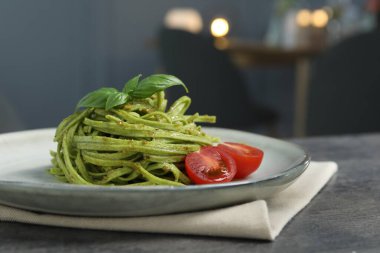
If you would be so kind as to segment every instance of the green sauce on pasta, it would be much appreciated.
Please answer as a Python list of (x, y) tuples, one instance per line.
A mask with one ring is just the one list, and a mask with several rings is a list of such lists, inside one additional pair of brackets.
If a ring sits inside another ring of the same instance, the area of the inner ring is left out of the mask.
[(125, 185), (129, 186), (158, 185), (180, 186), (192, 183), (183, 171), (185, 156), (189, 153), (199, 150), (201, 146), (210, 145), (219, 141), (218, 138), (206, 135), (196, 123), (200, 122), (215, 123), (215, 116), (201, 115), (197, 113), (193, 115), (184, 115), (191, 104), (191, 99), (186, 96), (181, 97), (167, 109), (167, 102), (164, 91), (159, 91), (150, 97), (142, 99), (134, 99), (118, 107), (108, 110), (90, 107), (69, 116), (60, 123), (56, 131), (55, 139), (57, 143), (57, 151), (51, 151), (53, 167), (48, 171), (62, 181), (74, 184), (97, 185)]

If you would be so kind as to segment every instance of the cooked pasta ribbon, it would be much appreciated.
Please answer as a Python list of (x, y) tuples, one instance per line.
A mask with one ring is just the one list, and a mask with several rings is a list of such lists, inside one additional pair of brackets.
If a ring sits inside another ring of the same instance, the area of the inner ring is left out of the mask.
[(195, 124), (199, 122), (210, 123), (216, 122), (215, 116), (193, 114), (195, 115), (184, 115), (191, 104), (191, 99), (186, 96), (181, 97), (166, 110), (167, 104), (165, 93), (161, 91), (146, 99), (135, 99), (115, 109), (107, 110), (95, 108), (88, 108), (70, 115), (61, 122), (57, 128), (54, 140), (58, 143), (56, 151), (51, 151), (52, 161), (52, 168), (48, 171), (62, 181), (74, 184), (114, 186), (149, 186), (156, 185), (179, 186), (191, 184), (190, 180), (183, 171), (184, 167), (184, 158), (189, 153), (197, 151), (203, 146), (210, 145), (219, 142), (219, 139), (206, 134)]

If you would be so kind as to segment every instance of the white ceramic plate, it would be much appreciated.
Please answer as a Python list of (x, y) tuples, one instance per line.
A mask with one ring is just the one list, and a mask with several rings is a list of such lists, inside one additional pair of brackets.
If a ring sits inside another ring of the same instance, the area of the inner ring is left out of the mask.
[(220, 137), (224, 141), (244, 143), (261, 148), (264, 152), (264, 159), (258, 171), (245, 179), (228, 183), (207, 185), (196, 185), (181, 187), (158, 186), (129, 188), (74, 185), (59, 182), (46, 171), (50, 165), (49, 149), (55, 149), (56, 144), (52, 142), (55, 129), (45, 129), (17, 132), (0, 135), (0, 203), (11, 206), (30, 210), (71, 215), (94, 216), (138, 216), (163, 214), (192, 211), (214, 208), (241, 203), (268, 197), (286, 188), (306, 169), (310, 161), (309, 156), (299, 147), (293, 144), (267, 137), (239, 131), (219, 128), (204, 128), (208, 134)]

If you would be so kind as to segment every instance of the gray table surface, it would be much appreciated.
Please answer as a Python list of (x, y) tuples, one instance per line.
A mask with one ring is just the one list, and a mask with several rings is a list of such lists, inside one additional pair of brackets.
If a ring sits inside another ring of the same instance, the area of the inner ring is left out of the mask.
[(328, 252), (380, 252), (380, 134), (368, 134), (337, 137), (310, 138), (293, 140), (309, 151), (312, 156), (313, 160), (332, 160), (337, 162), (339, 166), (338, 173), (314, 200), (290, 222), (274, 242), (269, 242), (250, 240), (179, 235), (155, 234), (116, 232), (71, 229), (4, 222), (0, 223), (0, 252), (108, 252), (219, 252)]

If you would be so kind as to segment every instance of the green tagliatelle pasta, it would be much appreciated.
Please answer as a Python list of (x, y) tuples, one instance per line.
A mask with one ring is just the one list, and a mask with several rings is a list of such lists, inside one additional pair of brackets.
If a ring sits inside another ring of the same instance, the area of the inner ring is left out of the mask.
[(188, 153), (199, 150), (201, 146), (210, 145), (219, 141), (216, 137), (207, 136), (195, 122), (202, 122), (215, 123), (215, 116), (201, 115), (197, 113), (193, 115), (184, 115), (191, 102), (190, 97), (184, 96), (173, 103), (170, 108), (166, 111), (167, 103), (163, 90), (148, 98), (132, 100), (118, 107), (107, 111), (103, 109), (89, 108), (71, 115), (62, 121), (56, 130), (55, 141), (58, 142), (57, 151), (51, 151), (53, 167), (48, 171), (62, 181), (75, 184), (100, 185), (126, 185), (131, 186), (154, 185), (163, 185), (178, 186), (190, 184), (189, 178), (183, 173), (184, 159)]

